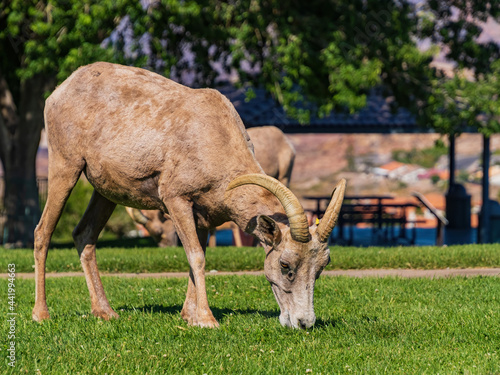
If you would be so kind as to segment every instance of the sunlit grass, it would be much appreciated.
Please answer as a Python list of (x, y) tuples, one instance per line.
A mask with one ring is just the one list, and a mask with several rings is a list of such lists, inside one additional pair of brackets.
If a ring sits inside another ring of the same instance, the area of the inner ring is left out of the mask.
[[(331, 246), (331, 263), (327, 269), (405, 268), (428, 269), (483, 267), (500, 267), (500, 244), (490, 244), (488, 245), (466, 245), (442, 247), (370, 247), (366, 248)], [(183, 248), (179, 247), (171, 248), (98, 248), (97, 253), (99, 268), (102, 272), (159, 272), (188, 271), (189, 267)], [(254, 248), (219, 247), (207, 249), (206, 263), (206, 269), (224, 271), (259, 270), (263, 269), (265, 255), (263, 248)], [(81, 271), (80, 261), (75, 249), (51, 249), (48, 254), (47, 271), (54, 272)], [(0, 264), (15, 263), (17, 272), (34, 272), (33, 251), (28, 249), (8, 250), (0, 248)]]
[[(11, 373), (72, 374), (80, 373), (135, 374), (271, 374), (398, 373), (402, 374), (443, 373), (495, 374), (500, 372), (500, 279), (493, 277), (422, 279), (321, 277), (317, 283), (315, 297), (317, 320), (315, 327), (307, 331), (298, 331), (280, 327), (278, 319), (279, 310), (265, 277), (247, 276), (207, 277), (208, 302), (222, 327), (215, 330), (188, 327), (179, 314), (185, 295), (187, 279), (144, 279), (102, 278), (111, 305), (120, 315), (120, 319), (105, 322), (90, 315), (90, 302), (84, 278), (47, 279), (48, 304), (52, 319), (41, 324), (30, 321), (34, 299), (34, 280), (16, 280), (17, 323), (16, 328), (16, 368)], [(10, 373), (5, 363), (6, 345), (2, 339), (0, 373)], [(7, 305), (2, 297), (0, 316), (6, 317)], [(5, 295), (8, 282), (0, 279), (0, 290)], [(7, 319), (1, 319), (1, 332), (7, 332)]]

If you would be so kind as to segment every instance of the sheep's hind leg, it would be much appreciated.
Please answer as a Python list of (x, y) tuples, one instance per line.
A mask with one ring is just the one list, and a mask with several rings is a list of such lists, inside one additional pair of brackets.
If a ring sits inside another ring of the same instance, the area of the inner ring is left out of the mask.
[[(196, 290), (194, 278), (194, 274), (192, 268), (190, 269), (187, 292), (186, 297), (181, 313), (181, 317), (187, 322), (191, 325), (198, 325), (197, 312), (197, 303)], [(197, 230), (198, 238), (201, 245), (204, 253), (206, 252), (206, 246), (208, 231), (204, 230)]]
[(35, 244), (34, 249), (35, 271), (35, 283), (36, 287), (35, 298), (35, 305), (32, 312), (32, 319), (39, 322), (50, 318), (46, 301), (45, 278), (45, 268), (47, 255), (51, 237), (58, 221), (61, 215), (66, 202), (81, 173), (82, 167), (60, 162), (56, 154), (53, 154), (49, 170), (49, 175), (48, 198), (40, 220), (35, 230)]
[(106, 297), (97, 266), (96, 257), (96, 244), (99, 234), (104, 227), (116, 206), (117, 205), (95, 191), (81, 220), (73, 232), (74, 241), (80, 257), (90, 295), (92, 314), (103, 319), (108, 320), (113, 317), (118, 318), (118, 314), (112, 310)]
[[(214, 328), (219, 326), (208, 305), (205, 282), (205, 255), (204, 250), (206, 246), (206, 232), (202, 235), (202, 231), (197, 232), (191, 203), (180, 198), (176, 198), (165, 202), (167, 208), (174, 223), (176, 230), (185, 250), (191, 270), (191, 275), (188, 287), (188, 294), (186, 300), (188, 303), (183, 310), (185, 316), (191, 317), (192, 324), (202, 327), (207, 327)], [(196, 293), (196, 320), (194, 319), (193, 306), (194, 293)], [(204, 240), (200, 243), (201, 237)]]

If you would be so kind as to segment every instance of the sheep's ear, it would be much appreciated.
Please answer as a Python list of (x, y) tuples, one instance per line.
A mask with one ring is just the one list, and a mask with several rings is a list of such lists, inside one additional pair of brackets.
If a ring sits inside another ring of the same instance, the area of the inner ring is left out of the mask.
[(282, 237), (282, 233), (277, 224), (274, 220), (269, 217), (265, 215), (259, 215), (257, 218), (257, 225), (255, 229), (257, 237), (267, 245), (272, 246), (278, 245), (281, 241)]

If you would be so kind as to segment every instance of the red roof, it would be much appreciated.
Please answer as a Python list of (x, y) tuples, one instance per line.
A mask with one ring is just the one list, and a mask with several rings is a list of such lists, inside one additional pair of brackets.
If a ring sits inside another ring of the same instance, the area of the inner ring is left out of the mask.
[(379, 168), (391, 171), (395, 170), (406, 165), (406, 164), (400, 162), (394, 161), (392, 161), (380, 167)]

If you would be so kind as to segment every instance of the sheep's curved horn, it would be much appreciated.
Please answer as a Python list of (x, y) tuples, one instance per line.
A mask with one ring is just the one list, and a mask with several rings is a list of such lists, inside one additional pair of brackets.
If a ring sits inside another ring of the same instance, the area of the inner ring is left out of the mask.
[(273, 178), (263, 174), (247, 174), (235, 178), (228, 186), (226, 191), (228, 191), (242, 185), (249, 184), (257, 185), (266, 189), (276, 196), (282, 205), (289, 220), (291, 237), (297, 242), (306, 243), (310, 240), (309, 228), (307, 218), (303, 209), (300, 203), (293, 193), (279, 181)]
[(138, 209), (127, 207), (126, 206), (126, 210), (130, 217), (136, 222), (143, 225), (147, 224), (149, 220), (142, 212)]
[(330, 235), (337, 222), (344, 196), (346, 185), (346, 180), (342, 178), (334, 189), (332, 193), (332, 198), (327, 209), (316, 230), (316, 234), (321, 242), (325, 243)]

